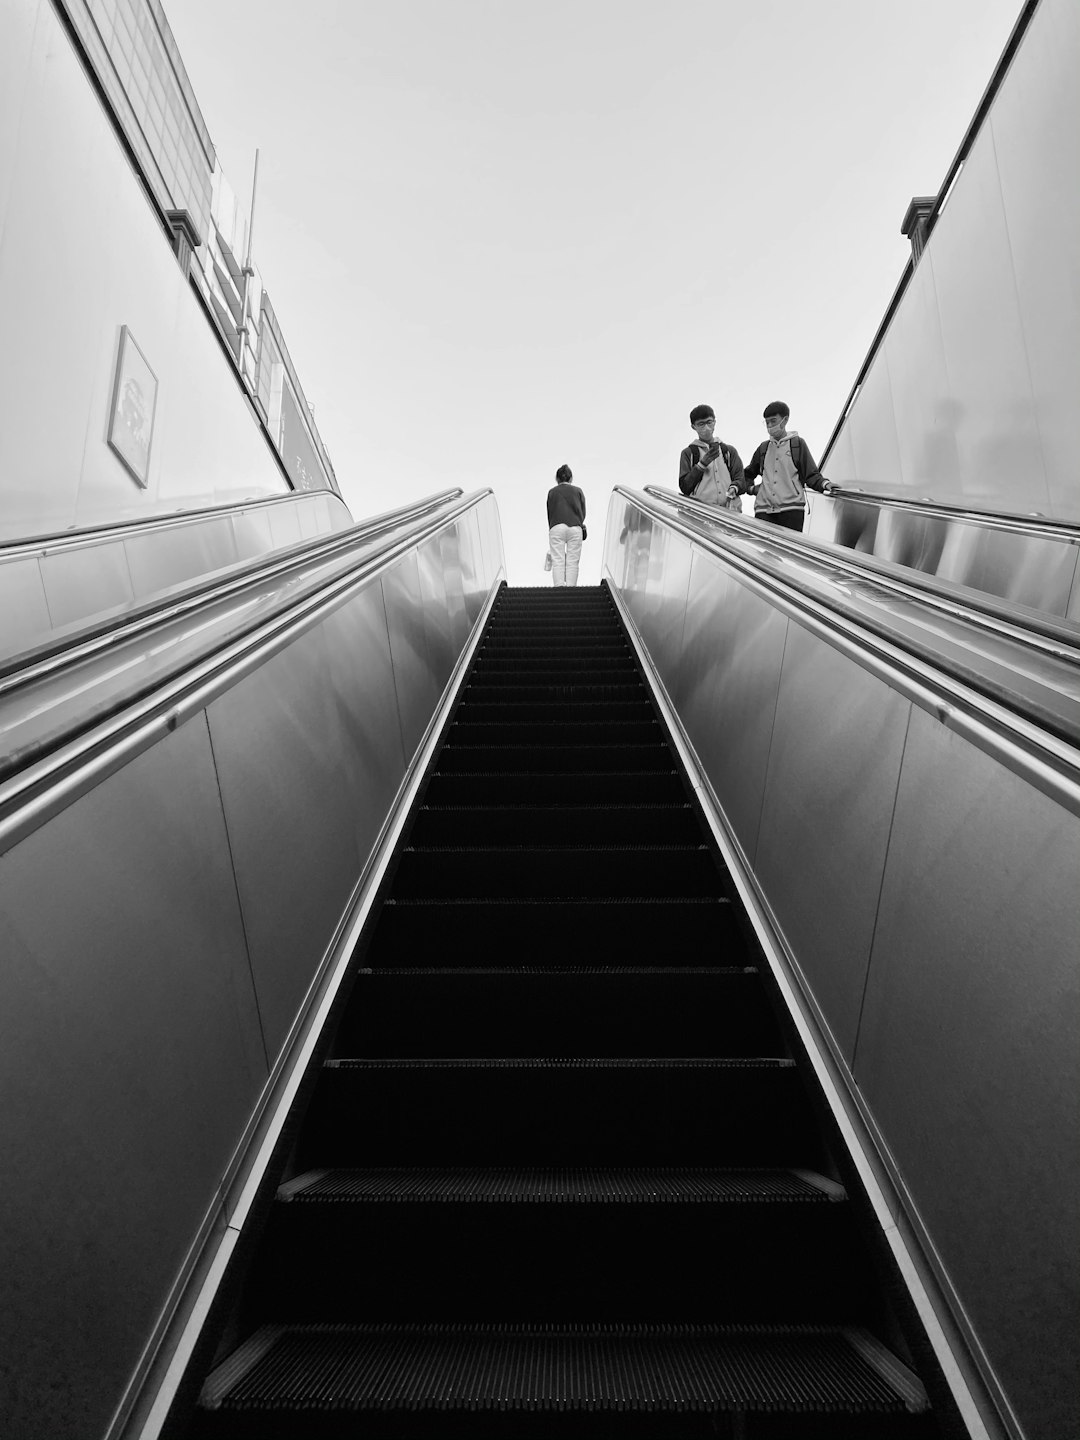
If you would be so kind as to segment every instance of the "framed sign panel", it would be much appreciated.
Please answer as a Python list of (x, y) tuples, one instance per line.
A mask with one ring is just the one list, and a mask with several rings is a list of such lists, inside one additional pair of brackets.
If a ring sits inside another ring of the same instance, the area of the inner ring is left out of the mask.
[(148, 482), (150, 449), (152, 439), (157, 387), (157, 379), (126, 325), (121, 330), (107, 440), (138, 485), (145, 488)]

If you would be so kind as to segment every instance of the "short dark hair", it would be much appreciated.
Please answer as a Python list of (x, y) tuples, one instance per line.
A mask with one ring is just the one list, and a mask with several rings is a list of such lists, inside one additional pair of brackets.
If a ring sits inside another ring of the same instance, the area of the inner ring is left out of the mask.
[(773, 401), (765, 407), (762, 418), (767, 419), (778, 416), (786, 419), (790, 417), (790, 409), (783, 401)]
[(713, 407), (703, 404), (694, 407), (690, 412), (689, 418), (692, 425), (699, 421), (707, 418), (711, 418), (715, 419), (715, 413)]
[(567, 483), (572, 481), (573, 476), (569, 465), (564, 464), (559, 467), (555, 473), (555, 478), (558, 483)]

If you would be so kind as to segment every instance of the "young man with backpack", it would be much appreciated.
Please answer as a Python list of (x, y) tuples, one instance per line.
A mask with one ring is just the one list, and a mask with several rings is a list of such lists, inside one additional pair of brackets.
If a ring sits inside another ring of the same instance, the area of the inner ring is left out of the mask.
[(745, 487), (742, 461), (734, 447), (714, 438), (715, 416), (711, 406), (699, 405), (690, 411), (690, 421), (697, 439), (681, 452), (678, 481), (681, 492), (698, 500), (724, 508), (741, 509), (740, 495)]
[[(755, 494), (755, 517), (799, 532), (803, 530), (806, 510), (805, 489), (810, 488), (830, 494), (833, 484), (821, 476), (810, 450), (795, 430), (786, 429), (791, 410), (784, 402), (776, 401), (767, 405), (763, 413), (770, 439), (758, 446), (745, 470), (746, 490)], [(752, 483), (760, 477), (757, 487)]]

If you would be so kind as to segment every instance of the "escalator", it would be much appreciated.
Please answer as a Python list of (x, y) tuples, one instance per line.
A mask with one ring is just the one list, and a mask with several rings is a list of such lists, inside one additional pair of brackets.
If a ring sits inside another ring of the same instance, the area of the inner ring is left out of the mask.
[(534, 591), (501, 588), (488, 624), (279, 1149), (260, 1211), (221, 1289), (166, 1431), (195, 1440), (458, 1436), (801, 1437), (927, 1437), (962, 1433), (933, 1360), (740, 906), (607, 589)]

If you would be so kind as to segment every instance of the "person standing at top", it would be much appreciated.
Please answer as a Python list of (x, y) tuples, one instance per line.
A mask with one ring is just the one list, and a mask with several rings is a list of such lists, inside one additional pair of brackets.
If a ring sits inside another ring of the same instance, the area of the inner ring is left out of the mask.
[(572, 483), (573, 477), (570, 467), (564, 464), (555, 473), (556, 484), (547, 494), (547, 512), (549, 531), (549, 549), (552, 560), (552, 580), (556, 587), (577, 585), (582, 542), (586, 534), (585, 524), (586, 504), (582, 490)]
[[(833, 484), (822, 476), (808, 447), (796, 431), (786, 429), (791, 410), (784, 402), (776, 401), (767, 405), (763, 413), (769, 439), (758, 446), (745, 471), (746, 489), (755, 494), (755, 517), (799, 532), (803, 530), (806, 510), (805, 489), (810, 488), (830, 494)], [(759, 476), (760, 484), (755, 487), (753, 483)]]
[(714, 438), (715, 416), (713, 409), (706, 405), (698, 405), (691, 410), (689, 418), (696, 439), (681, 452), (678, 481), (681, 492), (698, 500), (724, 508), (741, 510), (740, 495), (744, 488), (744, 474), (742, 462), (735, 448)]

